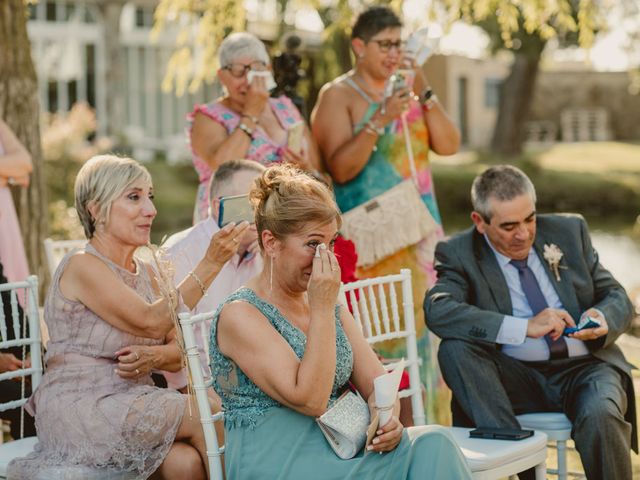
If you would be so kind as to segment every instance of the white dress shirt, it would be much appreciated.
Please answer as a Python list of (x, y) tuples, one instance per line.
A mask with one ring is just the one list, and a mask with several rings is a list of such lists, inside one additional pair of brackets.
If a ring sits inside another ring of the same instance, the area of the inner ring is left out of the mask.
[[(485, 235), (485, 239), (495, 255), (506, 281), (509, 291), (513, 312), (511, 316), (505, 315), (500, 329), (497, 336), (496, 342), (503, 345), (502, 352), (511, 357), (524, 361), (549, 361), (550, 355), (548, 344), (544, 338), (531, 338), (526, 336), (528, 320), (534, 316), (522, 288), (517, 268), (510, 263), (511, 259), (498, 252)], [(540, 287), (548, 306), (555, 309), (564, 309), (563, 305), (535, 250), (531, 249), (526, 263), (533, 273)], [(569, 357), (581, 356), (589, 353), (583, 341), (565, 336)]]
[[(220, 230), (215, 220), (209, 217), (190, 228), (172, 235), (164, 245), (175, 269), (174, 282), (176, 286), (194, 269), (204, 256), (214, 234)], [(261, 271), (263, 264), (261, 256), (250, 254), (242, 258), (236, 254), (226, 263), (208, 288), (207, 292), (191, 312), (195, 314), (216, 310), (224, 299)], [(208, 351), (210, 322), (195, 324), (195, 336), (199, 346), (201, 362), (205, 372), (209, 372), (208, 363)], [(183, 370), (179, 372), (163, 372), (171, 388), (181, 388), (187, 385), (186, 372)]]

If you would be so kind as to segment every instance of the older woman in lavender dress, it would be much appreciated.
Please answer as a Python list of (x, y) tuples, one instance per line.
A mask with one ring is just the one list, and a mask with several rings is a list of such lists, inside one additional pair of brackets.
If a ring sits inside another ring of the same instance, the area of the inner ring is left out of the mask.
[[(178, 298), (190, 309), (197, 303), (221, 266), (216, 259), (219, 250), (232, 249), (247, 225), (232, 225), (212, 242), (203, 259), (175, 290), (159, 294), (157, 271), (135, 256), (136, 249), (149, 243), (151, 226), (156, 213), (150, 176), (146, 169), (133, 160), (109, 156), (98, 156), (86, 163), (79, 172), (75, 187), (75, 203), (89, 241), (85, 250), (72, 252), (62, 260), (53, 278), (45, 306), (45, 319), (51, 336), (46, 356), (47, 369), (41, 383), (30, 399), (29, 406), (35, 413), (39, 442), (31, 455), (13, 461), (8, 468), (8, 479), (77, 478), (105, 478), (99, 474), (109, 473), (109, 478), (205, 479), (206, 475), (206, 454), (203, 434), (197, 416), (189, 414), (189, 397), (175, 391), (154, 387), (148, 372), (141, 372), (133, 352), (122, 356), (115, 353), (130, 345), (166, 346), (163, 369), (179, 369), (181, 352), (170, 342), (175, 330), (171, 309), (177, 308)], [(123, 375), (122, 369), (133, 371), (133, 375)]]

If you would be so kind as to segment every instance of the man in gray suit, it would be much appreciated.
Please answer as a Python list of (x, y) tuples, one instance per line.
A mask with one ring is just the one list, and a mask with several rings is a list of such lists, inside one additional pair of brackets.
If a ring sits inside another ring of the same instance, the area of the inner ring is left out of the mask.
[[(453, 393), (454, 424), (464, 426), (520, 428), (514, 415), (528, 412), (561, 411), (573, 422), (572, 435), (589, 479), (631, 479), (630, 447), (637, 451), (635, 405), (631, 367), (614, 341), (629, 327), (633, 314), (633, 307), (624, 289), (599, 262), (583, 218), (577, 215), (537, 215), (535, 210), (536, 196), (532, 183), (522, 171), (512, 166), (497, 166), (488, 169), (474, 180), (471, 195), (474, 210), (471, 215), (474, 227), (438, 244), (435, 255), (438, 281), (424, 299), (427, 327), (442, 339), (438, 355), (444, 378)], [(564, 336), (564, 327), (572, 327), (587, 316), (596, 319), (601, 325)]]

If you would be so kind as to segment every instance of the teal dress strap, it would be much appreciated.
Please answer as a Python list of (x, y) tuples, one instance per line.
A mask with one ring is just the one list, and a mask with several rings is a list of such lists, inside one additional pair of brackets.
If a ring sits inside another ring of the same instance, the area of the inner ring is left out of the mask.
[[(245, 425), (255, 429), (257, 421), (268, 409), (282, 405), (266, 394), (229, 358), (220, 351), (217, 336), (217, 325), (220, 314), (226, 304), (238, 301), (249, 303), (262, 313), (275, 329), (288, 343), (298, 358), (302, 359), (306, 346), (307, 337), (302, 331), (287, 321), (278, 308), (262, 299), (252, 289), (242, 287), (228, 297), (218, 308), (211, 323), (209, 344), (211, 368), (214, 388), (221, 398), (225, 412), (225, 428), (232, 428)], [(336, 372), (332, 392), (332, 398), (336, 397), (350, 378), (353, 367), (353, 355), (351, 346), (342, 327), (340, 316), (340, 305), (335, 306), (336, 336)]]
[[(344, 183), (334, 183), (334, 192), (336, 201), (342, 212), (346, 212), (360, 205), (385, 192), (402, 182), (403, 178), (394, 166), (387, 160), (390, 156), (390, 151), (394, 141), (395, 121), (385, 126), (385, 133), (378, 137), (376, 144), (366, 164), (356, 177)], [(349, 77), (345, 77), (344, 81), (357, 92), (361, 94), (368, 103), (367, 109), (361, 120), (353, 126), (354, 135), (358, 134), (372, 117), (378, 109), (380, 104), (372, 101), (370, 97)]]

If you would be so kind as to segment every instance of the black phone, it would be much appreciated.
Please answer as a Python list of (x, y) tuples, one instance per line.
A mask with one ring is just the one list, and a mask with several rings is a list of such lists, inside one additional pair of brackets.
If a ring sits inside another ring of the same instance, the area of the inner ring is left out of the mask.
[(475, 438), (495, 439), (502, 440), (521, 440), (533, 436), (534, 432), (533, 430), (523, 429), (497, 428), (485, 427), (481, 427), (470, 431), (470, 437)]
[(247, 194), (244, 195), (228, 196), (220, 198), (220, 202), (218, 216), (218, 226), (221, 228), (230, 222), (234, 222), (237, 224), (243, 221), (254, 223), (254, 211)]

